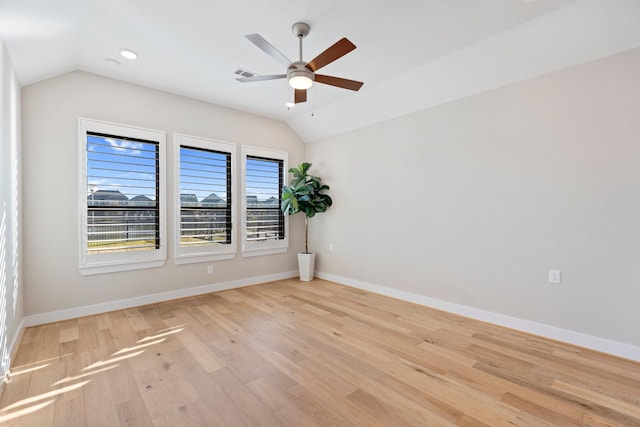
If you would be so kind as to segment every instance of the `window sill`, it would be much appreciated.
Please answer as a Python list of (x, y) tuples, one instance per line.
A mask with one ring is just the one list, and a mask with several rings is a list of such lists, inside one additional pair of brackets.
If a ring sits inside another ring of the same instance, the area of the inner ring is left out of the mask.
[(268, 249), (245, 250), (242, 253), (242, 257), (252, 257), (259, 256), (276, 254), (285, 253), (287, 252), (288, 248), (272, 248)]
[(202, 254), (178, 255), (174, 257), (174, 263), (177, 265), (181, 265), (195, 263), (201, 263), (205, 262), (216, 261), (229, 260), (235, 258), (236, 254), (234, 251), (233, 253), (223, 254)]
[(156, 268), (164, 266), (165, 260), (160, 260), (124, 263), (108, 263), (79, 266), (80, 274), (84, 276), (102, 274), (125, 271), (150, 268)]

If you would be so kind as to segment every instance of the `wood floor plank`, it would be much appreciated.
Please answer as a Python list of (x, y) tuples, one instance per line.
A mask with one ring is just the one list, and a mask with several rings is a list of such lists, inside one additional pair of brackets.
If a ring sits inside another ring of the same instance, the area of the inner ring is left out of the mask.
[(290, 404), (276, 411), (276, 414), (280, 420), (282, 425), (291, 426), (319, 427), (322, 425), (315, 423), (312, 418), (295, 406)]
[(611, 356), (317, 279), (308, 283), (290, 279), (91, 316), (25, 329), (8, 380), (0, 398), (0, 426), (295, 426), (599, 426), (640, 426), (640, 363)]
[(606, 370), (599, 369), (591, 363), (582, 363), (578, 360), (571, 362), (557, 357), (555, 353), (547, 355), (519, 346), (515, 349), (506, 343), (492, 344), (484, 339), (483, 346), (494, 350), (501, 351), (514, 357), (532, 364), (536, 373), (543, 373), (545, 376), (570, 383), (576, 383), (592, 390), (606, 390), (607, 395), (630, 403), (636, 406), (640, 405), (640, 401), (633, 397), (640, 388), (640, 381), (630, 377), (632, 371), (621, 372), (616, 369)]
[(448, 404), (440, 400), (435, 396), (425, 393), (409, 384), (389, 375), (385, 374), (377, 380), (384, 386), (421, 406), (421, 407), (447, 422), (454, 424), (458, 424), (464, 415), (463, 408), (458, 408), (454, 405)]
[(259, 378), (246, 384), (260, 400), (269, 407), (272, 411), (276, 412), (290, 405), (285, 395), (276, 387), (263, 378)]
[(628, 417), (630, 421), (634, 419), (640, 419), (640, 407), (624, 402), (624, 401), (612, 398), (604, 394), (595, 392), (588, 389), (577, 386), (561, 381), (555, 381), (553, 387), (554, 389), (563, 391), (588, 401), (593, 401), (598, 402), (599, 405), (624, 415)]
[(123, 402), (116, 405), (116, 409), (118, 414), (119, 424), (121, 426), (142, 427), (153, 426), (152, 418), (142, 399), (139, 395), (138, 397)]
[[(315, 424), (322, 426), (337, 426), (352, 427), (360, 425), (365, 425), (368, 415), (359, 423), (350, 421), (336, 412), (336, 407), (330, 404), (327, 404), (325, 400), (320, 399), (301, 384), (297, 383), (288, 389), (288, 397), (291, 402), (305, 414), (312, 419)], [(372, 424), (367, 425), (376, 426), (375, 419)]]
[(572, 418), (566, 415), (557, 412), (545, 406), (540, 405), (528, 399), (510, 393), (506, 393), (501, 400), (511, 406), (518, 408), (554, 425), (571, 426), (579, 426), (583, 423), (579, 422), (579, 418)]
[[(567, 417), (573, 420), (579, 420), (584, 412), (584, 408), (580, 405), (560, 399), (555, 395), (547, 393), (545, 389), (536, 390), (496, 377), (475, 368), (448, 371), (445, 376), (457, 382), (461, 383), (483, 395), (491, 396), (495, 399), (499, 399), (506, 403), (511, 397), (513, 402), (517, 402), (524, 401), (530, 404), (544, 407)], [(523, 409), (519, 403), (515, 407)]]
[(60, 333), (60, 337), (59, 341), (60, 343), (64, 343), (77, 340), (79, 339), (79, 331), (78, 326), (74, 324), (74, 325), (62, 328), (61, 327)]
[[(83, 391), (85, 399), (84, 413), (86, 418), (86, 425), (101, 427), (117, 426), (119, 423), (117, 410), (111, 390), (107, 375), (91, 375), (92, 381), (88, 383)], [(86, 359), (82, 362), (87, 363)]]
[(221, 369), (211, 374), (211, 376), (224, 392), (245, 414), (250, 419), (257, 425), (264, 426), (278, 426), (279, 422), (273, 411), (262, 401), (251, 390), (247, 385), (243, 383), (227, 369)]

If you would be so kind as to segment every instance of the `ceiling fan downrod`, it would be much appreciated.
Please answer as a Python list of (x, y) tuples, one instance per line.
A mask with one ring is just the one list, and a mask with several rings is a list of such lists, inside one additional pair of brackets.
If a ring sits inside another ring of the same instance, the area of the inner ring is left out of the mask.
[(308, 35), (310, 30), (310, 26), (303, 22), (298, 22), (292, 25), (292, 30), (294, 34), (299, 40), (299, 62), (303, 62), (303, 56), (302, 39)]

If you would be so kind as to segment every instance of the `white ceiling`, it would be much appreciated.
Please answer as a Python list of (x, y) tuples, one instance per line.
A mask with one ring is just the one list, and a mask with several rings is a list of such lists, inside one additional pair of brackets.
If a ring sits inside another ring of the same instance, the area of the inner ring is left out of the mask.
[[(0, 0), (0, 32), (22, 85), (28, 85), (65, 72), (82, 70), (285, 121), (307, 142), (401, 114), (624, 50), (640, 46), (640, 0), (241, 0), (231, 1), (209, 0)], [(284, 104), (294, 96), (285, 79), (244, 84), (236, 81), (234, 71), (240, 67), (261, 74), (283, 74), (283, 67), (247, 40), (244, 35), (257, 32), (292, 60), (297, 59), (298, 47), (290, 26), (299, 20), (311, 24), (311, 34), (304, 39), (304, 59), (308, 61), (342, 37), (348, 37), (358, 49), (322, 69), (322, 73), (366, 82), (359, 93), (316, 83), (309, 91), (308, 102), (288, 110)], [(140, 55), (134, 62), (118, 56), (121, 48), (130, 48)], [(105, 58), (118, 59), (120, 66), (109, 65)]]

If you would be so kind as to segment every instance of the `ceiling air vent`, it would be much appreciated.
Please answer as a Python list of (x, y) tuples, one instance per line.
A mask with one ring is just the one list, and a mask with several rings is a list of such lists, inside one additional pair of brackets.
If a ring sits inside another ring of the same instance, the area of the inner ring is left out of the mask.
[(256, 76), (256, 73), (240, 68), (238, 68), (235, 72), (235, 74), (240, 76), (243, 77), (251, 77)]

